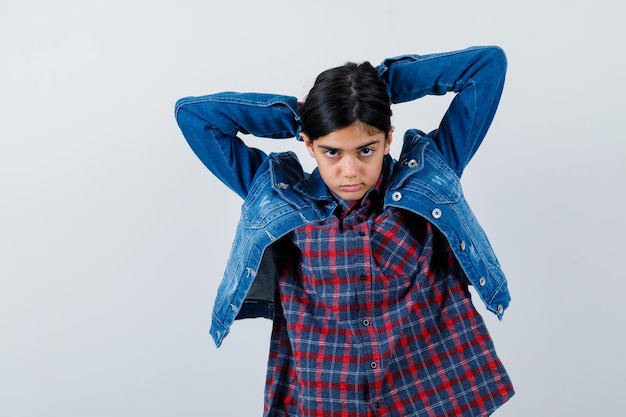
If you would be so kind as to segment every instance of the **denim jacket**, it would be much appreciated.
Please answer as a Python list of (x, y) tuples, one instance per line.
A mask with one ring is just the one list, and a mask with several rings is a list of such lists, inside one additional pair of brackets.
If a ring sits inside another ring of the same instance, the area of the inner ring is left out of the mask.
[[(241, 133), (272, 139), (300, 138), (299, 106), (296, 97), (271, 94), (226, 92), (206, 96), (182, 98), (175, 106), (176, 119), (188, 143), (205, 166), (244, 200), (230, 256), (215, 301), (210, 332), (217, 346), (221, 345), (235, 319), (255, 317), (272, 318), (276, 271), (273, 260), (280, 255), (280, 247), (272, 244), (296, 228), (308, 223), (323, 221), (332, 215), (337, 204), (315, 168), (311, 174), (304, 172), (295, 154), (291, 152), (266, 154), (262, 151), (248, 146), (236, 134)], [(465, 200), (460, 183), (462, 172), (482, 141), (495, 114), (503, 88), (506, 69), (506, 58), (501, 48), (489, 46), (428, 55), (405, 55), (384, 60), (377, 68), (380, 78), (386, 83), (392, 103), (402, 103), (428, 95), (456, 94), (437, 129), (427, 134), (417, 129), (406, 131), (400, 157), (396, 161), (387, 156), (390, 179), (384, 198), (384, 207), (395, 207), (424, 217), (436, 226), (447, 239), (469, 283), (474, 286), (487, 308), (501, 318), (510, 301), (506, 279), (487, 237)]]

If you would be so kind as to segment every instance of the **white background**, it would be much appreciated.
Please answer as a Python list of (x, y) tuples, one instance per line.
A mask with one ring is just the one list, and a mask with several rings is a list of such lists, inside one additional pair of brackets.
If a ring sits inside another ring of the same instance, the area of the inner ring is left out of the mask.
[[(622, 416), (626, 380), (624, 311), (625, 185), (624, 105), (625, 81), (623, 6), (621, 1), (366, 1), (362, 0), (272, 1), (53, 1), (1, 0), (0, 11), (0, 416), (12, 417), (261, 416), (270, 322), (262, 319), (237, 322), (222, 348), (216, 350), (207, 332), (213, 300), (228, 255), (241, 201), (211, 176), (189, 149), (173, 119), (174, 102), (180, 97), (229, 90), (275, 92), (304, 97), (318, 72), (349, 60), (378, 62), (385, 57), (406, 53), (422, 54), (495, 43), (505, 49), (510, 63), (506, 87), (492, 130), (464, 176), (465, 194), (488, 233), (509, 279), (513, 301), (502, 322), (484, 313), (497, 348), (516, 386), (517, 395), (495, 414), (501, 417), (552, 416)], [(444, 97), (394, 107), (398, 146), (405, 128), (433, 129), (448, 103)], [(299, 141), (252, 142), (268, 149), (302, 149)], [(312, 160), (301, 152), (303, 162), (310, 167)]]

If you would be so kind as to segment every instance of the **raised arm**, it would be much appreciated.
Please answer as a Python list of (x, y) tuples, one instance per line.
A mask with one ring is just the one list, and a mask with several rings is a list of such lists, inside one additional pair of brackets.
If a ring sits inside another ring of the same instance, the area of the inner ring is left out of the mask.
[(295, 97), (267, 94), (226, 92), (207, 96), (183, 98), (176, 103), (175, 116), (181, 131), (194, 152), (207, 168), (231, 189), (245, 199), (258, 168), (266, 158), (266, 154), (261, 150), (247, 146), (237, 135), (241, 133), (264, 138), (288, 138), (296, 136), (299, 123), (299, 106)]
[(392, 103), (401, 103), (417, 99), (426, 95), (441, 95), (451, 92), (457, 93), (443, 117), (438, 129), (429, 134), (454, 171), (460, 176), (484, 138), (496, 112), (503, 88), (507, 64), (506, 57), (502, 49), (494, 46), (486, 46), (451, 52), (425, 55), (408, 55), (387, 59), (378, 68), (380, 77), (387, 83)]

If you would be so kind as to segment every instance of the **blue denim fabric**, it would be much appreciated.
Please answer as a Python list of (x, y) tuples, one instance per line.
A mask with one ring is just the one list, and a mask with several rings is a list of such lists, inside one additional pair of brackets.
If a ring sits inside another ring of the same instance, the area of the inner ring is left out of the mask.
[[(293, 152), (266, 154), (261, 150), (248, 147), (236, 134), (241, 133), (276, 139), (299, 137), (300, 124), (299, 107), (295, 97), (270, 94), (226, 92), (207, 96), (183, 98), (176, 103), (175, 117), (187, 141), (200, 160), (225, 184), (244, 199), (240, 218), (228, 263), (216, 297), (210, 332), (217, 346), (221, 345), (235, 318), (262, 317), (271, 318), (276, 273), (273, 267), (273, 257), (281, 255), (273, 243), (304, 223), (327, 220), (337, 205), (316, 169), (310, 174), (304, 172)], [(441, 95), (451, 91), (457, 93), (437, 129), (427, 134), (417, 129), (406, 131), (400, 158), (389, 162), (391, 179), (383, 204), (413, 212), (432, 222), (446, 237), (468, 280), (475, 288), (488, 309), (501, 318), (510, 301), (506, 279), (486, 235), (465, 200), (460, 183), (462, 172), (484, 138), (497, 109), (506, 74), (506, 56), (500, 48), (490, 46), (430, 55), (406, 55), (387, 59), (377, 67), (380, 78), (387, 84), (392, 103), (411, 101), (427, 95)]]

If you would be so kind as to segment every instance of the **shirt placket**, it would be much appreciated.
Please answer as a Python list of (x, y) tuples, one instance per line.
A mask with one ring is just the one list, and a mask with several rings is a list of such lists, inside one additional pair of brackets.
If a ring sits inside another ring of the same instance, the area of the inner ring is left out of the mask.
[(353, 276), (358, 277), (357, 283), (359, 287), (357, 293), (358, 308), (353, 319), (357, 333), (361, 336), (363, 349), (361, 357), (361, 366), (366, 376), (367, 385), (366, 390), (367, 394), (366, 398), (375, 412), (380, 415), (384, 410), (380, 397), (383, 374), (382, 353), (381, 353), (375, 326), (375, 319), (372, 315), (374, 311), (373, 306), (372, 280), (375, 275), (373, 268), (373, 258), (370, 235), (372, 226), (362, 213), (354, 213), (350, 218), (356, 259), (353, 264), (355, 268)]

